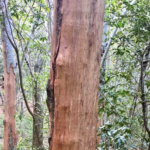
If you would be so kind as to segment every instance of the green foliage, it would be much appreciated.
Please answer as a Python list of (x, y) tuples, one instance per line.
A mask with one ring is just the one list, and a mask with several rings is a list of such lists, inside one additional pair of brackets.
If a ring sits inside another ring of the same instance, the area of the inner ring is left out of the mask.
[[(50, 57), (50, 43), (49, 38), (50, 40), (49, 25), (49, 18), (50, 9), (48, 5), (46, 0), (11, 0), (8, 5), (8, 9), (10, 12), (13, 22), (13, 33), (14, 39), (19, 50), (19, 55), (21, 63), (21, 67), (23, 76), (23, 84), (27, 100), (31, 110), (33, 111), (35, 102), (36, 101), (35, 96), (36, 91), (40, 98), (39, 104), (41, 109), (41, 113), (39, 117), (43, 118), (44, 122), (43, 125), (44, 145), (45, 149), (48, 149), (48, 145), (47, 138), (48, 140), (49, 122), (49, 117), (45, 101), (46, 101), (46, 86), (49, 75)], [(17, 83), (17, 110), (15, 118), (16, 118), (18, 141), (17, 150), (27, 150), (32, 149), (33, 123), (32, 117), (29, 114), (25, 106), (21, 92), (20, 87), (18, 69), (16, 73)], [(0, 120), (0, 135), (3, 135), (3, 123), (4, 115)], [(2, 147), (3, 143), (1, 141), (2, 136), (0, 139), (0, 149), (4, 149)]]
[[(100, 86), (99, 114), (99, 116), (103, 118), (102, 122), (103, 122), (102, 126), (98, 129), (99, 136), (101, 136), (101, 141), (102, 141), (98, 147), (102, 150), (109, 150), (110, 148), (120, 150), (125, 150), (140, 149), (144, 150), (148, 149), (149, 141), (149, 137), (145, 129), (143, 121), (143, 117), (141, 101), (140, 80), (140, 64), (141, 58), (146, 52), (146, 48), (150, 39), (150, 28), (149, 24), (150, 14), (149, 15), (150, 6), (146, 0), (140, 1), (136, 1), (135, 5), (130, 5), (131, 1), (125, 0), (120, 1), (116, 0), (107, 1), (106, 7), (105, 20), (109, 25), (109, 34), (115, 27), (119, 28), (116, 36), (112, 38), (112, 41), (109, 52), (109, 55), (106, 61), (106, 68), (100, 68), (106, 70), (102, 77), (104, 80), (104, 85)], [(149, 79), (150, 75), (149, 71), (149, 62), (147, 69), (145, 73), (144, 81), (146, 94), (145, 95), (148, 101), (150, 97), (149, 89), (150, 85)], [(122, 10), (126, 8), (128, 12), (124, 15), (122, 15)], [(148, 114), (148, 120), (150, 117), (148, 112)], [(101, 104), (104, 103), (104, 106)]]

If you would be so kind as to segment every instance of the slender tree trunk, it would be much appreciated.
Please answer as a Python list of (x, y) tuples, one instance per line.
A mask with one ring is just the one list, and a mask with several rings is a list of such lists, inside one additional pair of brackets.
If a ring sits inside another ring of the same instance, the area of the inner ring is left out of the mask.
[(52, 41), (52, 54), (51, 67), (50, 80), (49, 85), (47, 89), (48, 96), (47, 100), (47, 104), (50, 112), (51, 122), (51, 136), (49, 140), (50, 146), (50, 150), (94, 150), (96, 145), (97, 116), (98, 102), (99, 76), (100, 62), (102, 35), (103, 26), (104, 6), (104, 0), (55, 0), (55, 10), (54, 25)]
[(15, 75), (12, 67), (10, 67), (10, 71), (9, 75), (6, 71), (6, 66), (4, 69), (5, 78), (4, 81), (4, 87), (5, 95), (4, 93), (5, 101), (5, 107), (4, 112), (5, 110), (4, 128), (4, 150), (16, 150), (17, 141), (16, 126), (15, 120), (16, 108), (15, 104), (16, 100), (15, 81)]
[[(105, 61), (101, 67), (100, 78), (100, 89), (101, 89), (99, 93), (101, 99), (104, 98), (104, 93), (103, 89), (105, 84), (106, 65), (106, 58)], [(108, 23), (106, 22), (104, 23), (103, 32), (102, 47), (101, 57), (103, 57), (103, 54), (105, 53), (106, 45), (107, 47), (106, 37), (107, 39), (106, 33), (108, 33)], [(100, 119), (100, 116), (98, 119), (97, 127), (100, 128), (98, 127), (102, 126), (103, 122), (103, 113)], [(97, 136), (97, 144), (98, 146), (101, 142), (101, 136)], [(104, 101), (102, 101), (99, 107), (99, 109), (102, 108), (104, 108)], [(101, 132), (96, 133), (99, 135)]]
[[(15, 56), (14, 50), (9, 40), (10, 37), (12, 40), (12, 33), (11, 20), (10, 20), (7, 8), (7, 5), (8, 1), (3, 1), (1, 0), (0, 3), (0, 7), (3, 13), (3, 22), (1, 23), (2, 27), (1, 31), (2, 37), (3, 53), (4, 71), (4, 88), (5, 94), (4, 92), (5, 106), (5, 110), (4, 129), (4, 150), (16, 150), (17, 141), (16, 126), (15, 122), (16, 106), (16, 85), (15, 78), (14, 67), (16, 67), (16, 63), (14, 58)], [(9, 34), (9, 39), (8, 37)]]
[[(36, 150), (44, 150), (43, 141), (43, 117), (44, 119), (43, 114), (43, 107), (41, 99), (42, 96), (41, 95), (42, 93), (39, 85), (37, 81), (35, 81), (34, 94), (34, 102), (35, 100), (34, 108), (34, 112), (33, 129), (33, 148), (36, 148)], [(37, 63), (36, 63), (34, 68), (34, 72), (39, 73), (40, 73), (43, 65), (43, 60), (41, 59), (39, 59)]]
[(23, 116), (24, 114), (24, 105), (23, 101), (21, 101), (20, 106), (20, 115)]
[(34, 117), (35, 119), (33, 121), (33, 148), (36, 148), (36, 150), (44, 150), (43, 141), (43, 107), (41, 105), (41, 90), (37, 87), (35, 96), (36, 100), (35, 98), (34, 113)]
[(0, 90), (0, 96), (2, 101), (2, 105), (4, 105), (4, 98), (2, 92)]

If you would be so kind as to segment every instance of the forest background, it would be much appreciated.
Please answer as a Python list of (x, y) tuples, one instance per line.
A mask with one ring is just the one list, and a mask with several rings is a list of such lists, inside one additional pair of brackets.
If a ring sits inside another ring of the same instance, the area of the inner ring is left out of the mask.
[[(150, 68), (149, 64), (150, 46), (149, 40), (150, 34), (150, 4), (148, 0), (124, 0), (120, 1), (116, 0), (106, 1), (104, 23), (101, 62), (100, 79), (99, 96), (100, 94), (98, 113), (100, 120), (100, 124), (97, 133), (101, 140), (97, 144), (97, 149), (105, 150), (110, 149), (130, 150), (135, 149), (146, 150), (150, 148), (150, 116), (149, 112), (150, 84)], [(54, 5), (52, 0), (23, 0), (10, 0), (8, 6), (13, 26), (13, 38), (19, 51), (19, 55), (24, 89), (29, 106), (32, 111), (35, 107), (39, 113), (37, 121), (39, 122), (38, 127), (38, 132), (40, 135), (41, 148), (48, 149), (48, 135), (50, 123), (49, 120), (49, 115), (46, 104), (46, 87), (49, 74), (51, 53), (51, 39), (53, 24), (53, 11)], [(35, 125), (32, 120), (32, 117), (25, 105), (21, 90), (20, 78), (17, 66), (16, 69), (17, 97), (16, 106), (17, 110), (15, 114), (18, 138), (17, 149), (22, 150), (30, 149), (36, 147), (36, 139), (34, 142)], [(0, 149), (3, 149), (4, 117), (4, 107), (5, 103), (4, 96), (4, 82), (3, 59), (2, 44), (1, 42), (0, 55), (0, 108)], [(1, 10), (1, 23), (3, 14)]]

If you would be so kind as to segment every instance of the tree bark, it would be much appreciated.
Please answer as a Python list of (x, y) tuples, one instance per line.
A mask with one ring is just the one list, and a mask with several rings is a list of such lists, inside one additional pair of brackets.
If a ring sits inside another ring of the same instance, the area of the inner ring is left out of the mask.
[(0, 90), (0, 96), (2, 101), (2, 105), (4, 105), (4, 98), (2, 92)]
[(16, 150), (17, 140), (16, 125), (15, 121), (16, 107), (16, 98), (15, 75), (12, 67), (10, 67), (10, 71), (9, 75), (6, 71), (6, 66), (4, 69), (5, 80), (4, 78), (4, 87), (5, 95), (4, 93), (5, 101), (5, 106), (4, 113), (5, 111), (4, 128), (4, 150)]
[[(55, 10), (54, 25), (52, 41), (52, 53), (50, 79), (49, 85), (47, 90), (48, 94), (47, 104), (49, 108), (51, 120), (54, 123), (51, 129), (51, 136), (49, 140), (50, 146), (50, 150), (94, 150), (96, 145), (97, 116), (98, 103), (99, 75), (100, 67), (101, 47), (102, 39), (103, 21), (105, 0), (55, 0)], [(54, 105), (54, 109), (50, 107)]]
[[(37, 80), (36, 82), (35, 80), (34, 95), (34, 102), (35, 100), (34, 108), (34, 112), (33, 116), (34, 114), (33, 125), (33, 148), (36, 148), (36, 150), (44, 150), (43, 139), (43, 122), (44, 118), (43, 113), (43, 108), (41, 96), (42, 93), (40, 87)], [(34, 68), (34, 72), (39, 73), (41, 72), (43, 65), (43, 60), (41, 59), (40, 58), (36, 64), (35, 64)]]
[[(4, 72), (4, 88), (5, 94), (4, 92), (5, 105), (4, 112), (5, 110), (4, 127), (4, 150), (16, 150), (17, 140), (16, 125), (15, 121), (16, 107), (16, 86), (14, 68), (16, 67), (16, 63), (14, 58), (15, 56), (14, 50), (13, 47), (10, 42), (9, 40), (10, 37), (12, 40), (12, 31), (11, 20), (10, 20), (7, 8), (7, 5), (8, 1), (3, 1), (1, 0), (0, 3), (0, 9), (2, 10), (3, 14), (3, 20), (1, 30), (2, 37), (3, 53)], [(9, 34), (9, 38), (8, 37)]]

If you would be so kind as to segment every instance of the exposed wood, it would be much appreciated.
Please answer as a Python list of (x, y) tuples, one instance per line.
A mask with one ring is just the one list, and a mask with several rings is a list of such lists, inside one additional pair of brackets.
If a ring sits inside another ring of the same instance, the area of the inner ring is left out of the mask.
[(54, 122), (53, 133), (50, 142), (50, 149), (53, 150), (94, 150), (96, 145), (97, 116), (98, 100), (99, 78), (100, 60), (101, 50), (102, 36), (103, 24), (104, 8), (105, 0), (55, 0), (55, 10), (54, 25), (52, 41), (52, 58), (51, 62), (50, 83), (50, 89), (54, 89), (54, 100), (55, 104), (54, 115)]
[[(20, 81), (20, 85), (22, 93), (24, 100), (26, 106), (28, 111), (34, 120), (34, 116), (33, 113), (30, 108), (26, 97), (24, 88), (23, 84), (23, 80), (21, 66), (19, 55), (19, 50), (15, 41), (13, 35), (12, 23), (9, 14), (10, 16), (10, 14), (6, 7), (7, 7), (7, 5), (8, 1), (1, 0), (0, 3), (0, 9), (2, 9), (3, 19), (4, 28), (3, 28), (2, 32), (2, 36), (5, 34), (4, 38), (5, 36), (7, 40), (8, 41), (4, 43), (8, 46), (6, 46), (9, 51), (9, 54), (7, 51), (6, 64), (8, 74), (9, 72), (9, 68), (11, 64), (14, 69), (17, 65), (18, 62), (19, 75)], [(17, 63), (11, 58), (14, 54), (14, 51), (12, 49), (14, 49), (16, 53), (17, 59)], [(2, 40), (5, 41), (5, 39)], [(3, 33), (4, 30), (4, 34)], [(11, 48), (11, 51), (10, 49)]]
[(10, 20), (7, 8), (7, 5), (8, 1), (3, 1), (1, 0), (0, 3), (0, 9), (2, 10), (3, 14), (3, 25), (5, 26), (1, 26), (2, 41), (3, 49), (3, 55), (4, 73), (4, 92), (5, 106), (4, 110), (5, 114), (4, 123), (4, 150), (16, 150), (17, 142), (16, 123), (15, 124), (16, 105), (16, 85), (14, 69), (16, 67), (16, 63), (14, 57), (15, 55), (13, 47), (8, 39), (7, 32), (12, 40), (12, 35), (11, 20)]
[(7, 150), (16, 150), (17, 140), (16, 125), (15, 121), (16, 107), (15, 103), (16, 101), (16, 96), (15, 79), (15, 75), (12, 67), (10, 67), (10, 73), (7, 73), (6, 68), (4, 69), (5, 79), (4, 87), (5, 95), (4, 93), (5, 101), (5, 112), (4, 129), (4, 149)]
[(4, 83), (4, 87), (5, 95), (4, 93), (5, 101), (5, 107), (4, 111), (5, 111), (4, 130), (4, 149), (7, 150), (12, 150), (10, 149), (16, 150), (17, 141), (16, 126), (15, 120), (16, 106), (15, 104), (16, 100), (16, 91), (15, 84), (16, 86), (15, 80), (15, 76), (14, 71), (12, 67), (10, 67), (10, 73), (7, 72), (6, 66), (5, 51), (5, 46), (3, 42), (4, 58), (4, 77), (5, 75)]

